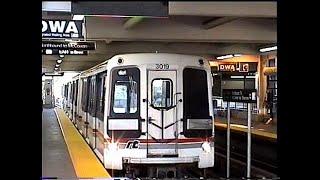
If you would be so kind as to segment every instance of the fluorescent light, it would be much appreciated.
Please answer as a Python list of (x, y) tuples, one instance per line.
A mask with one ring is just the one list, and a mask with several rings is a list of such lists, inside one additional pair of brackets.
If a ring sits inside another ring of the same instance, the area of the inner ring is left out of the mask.
[(216, 58), (218, 59), (223, 59), (232, 58), (234, 56), (232, 55), (223, 55), (225, 56), (220, 56)]
[(261, 52), (266, 52), (270, 51), (277, 50), (277, 46), (273, 46), (273, 47), (262, 48), (258, 50)]
[(63, 60), (62, 59), (58, 59), (57, 62), (58, 64), (62, 63)]
[(255, 76), (246, 76), (246, 78), (250, 78), (255, 79), (257, 77)]
[(58, 64), (56, 64), (55, 67), (57, 68), (61, 65)]
[(235, 78), (244, 78), (244, 76), (231, 76), (230, 78), (234, 79)]
[(60, 58), (63, 58), (65, 56), (63, 55), (59, 55)]
[(84, 15), (73, 15), (73, 20), (83, 20), (84, 19)]
[(42, 11), (57, 12), (71, 12), (71, 2), (56, 1), (56, 2), (43, 1), (42, 4)]
[[(234, 79), (238, 79), (238, 78), (242, 79), (245, 77), (243, 76), (231, 76), (230, 78)], [(253, 79), (256, 77), (254, 76), (246, 76), (246, 79), (250, 79), (248, 78)]]
[(52, 54), (52, 50), (51, 49), (47, 49), (45, 50), (46, 54)]
[(234, 54), (234, 57), (238, 57), (242, 56), (242, 54)]

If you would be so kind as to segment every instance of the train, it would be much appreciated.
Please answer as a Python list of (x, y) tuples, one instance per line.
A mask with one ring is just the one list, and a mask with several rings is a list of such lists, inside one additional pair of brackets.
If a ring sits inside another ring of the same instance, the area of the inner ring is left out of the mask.
[(144, 176), (151, 177), (177, 177), (181, 176), (178, 169), (190, 166), (203, 170), (214, 167), (214, 117), (212, 97), (212, 90), (213, 80), (208, 59), (199, 56), (163, 53), (134, 53), (117, 55), (87, 70), (81, 72), (70, 81), (63, 86), (63, 109), (105, 167), (113, 172), (121, 172), (130, 177)]

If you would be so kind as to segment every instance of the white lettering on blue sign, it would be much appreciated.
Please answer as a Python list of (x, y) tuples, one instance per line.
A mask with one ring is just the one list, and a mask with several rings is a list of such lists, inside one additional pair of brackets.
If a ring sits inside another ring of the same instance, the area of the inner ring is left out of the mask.
[[(66, 25), (67, 22), (65, 21), (48, 21), (48, 24), (46, 21), (42, 21), (42, 32), (44, 32), (48, 30), (48, 27), (50, 31), (50, 32), (55, 33), (73, 33), (79, 33), (79, 32), (76, 25), (74, 21), (71, 21)], [(48, 25), (49, 22), (49, 26)]]

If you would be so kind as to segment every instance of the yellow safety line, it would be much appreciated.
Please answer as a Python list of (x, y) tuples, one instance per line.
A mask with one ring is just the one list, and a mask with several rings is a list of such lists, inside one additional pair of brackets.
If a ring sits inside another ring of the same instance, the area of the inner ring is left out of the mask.
[(77, 131), (76, 129), (70, 120), (66, 115), (61, 109), (55, 108), (55, 110), (65, 141), (66, 142), (73, 165), (78, 178), (109, 178), (111, 177), (102, 164), (95, 155), (93, 151)]
[[(276, 140), (277, 138), (277, 134), (263, 131), (254, 129), (252, 129), (251, 133), (257, 135), (270, 138)], [(234, 124), (230, 124), (231, 131), (232, 130), (240, 131), (245, 132), (247, 132), (247, 126), (239, 127), (238, 125)], [(215, 121), (215, 126), (226, 128), (227, 128), (227, 124), (216, 122)]]

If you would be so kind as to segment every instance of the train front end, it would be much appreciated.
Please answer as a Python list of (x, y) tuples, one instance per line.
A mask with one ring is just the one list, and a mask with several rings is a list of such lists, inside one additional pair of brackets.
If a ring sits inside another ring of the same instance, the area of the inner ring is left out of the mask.
[(106, 85), (105, 133), (104, 164), (107, 169), (124, 170), (135, 165), (160, 168), (164, 165), (168, 168), (178, 165), (196, 164), (198, 168), (208, 168), (214, 166), (214, 123), (212, 101), (212, 78), (208, 61), (196, 56), (192, 56), (172, 54), (162, 54), (137, 54), (121, 55), (113, 57), (108, 63), (109, 68), (107, 78), (109, 78)]

